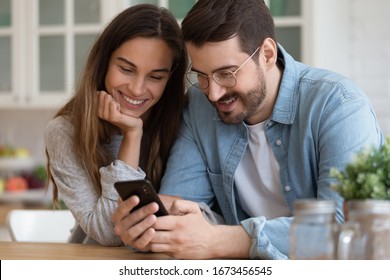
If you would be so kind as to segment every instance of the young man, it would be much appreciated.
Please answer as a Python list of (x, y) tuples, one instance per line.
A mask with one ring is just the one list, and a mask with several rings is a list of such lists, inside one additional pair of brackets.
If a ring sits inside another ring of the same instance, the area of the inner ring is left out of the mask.
[[(123, 241), (138, 249), (165, 252), (177, 258), (246, 258), (283, 259), (289, 256), (289, 233), (294, 201), (304, 198), (332, 199), (338, 202), (337, 221), (342, 222), (342, 199), (331, 189), (332, 179), (329, 172), (332, 167), (340, 169), (351, 160), (356, 152), (368, 146), (382, 144), (383, 136), (372, 108), (366, 96), (354, 83), (338, 74), (329, 71), (312, 68), (295, 61), (276, 41), (272, 16), (262, 0), (199, 0), (187, 15), (182, 24), (183, 36), (193, 64), (187, 76), (194, 86), (189, 89), (189, 104), (184, 114), (184, 120), (180, 135), (173, 147), (161, 188), (161, 193), (175, 195), (198, 203), (181, 200), (173, 201), (169, 216), (156, 218), (153, 214), (157, 208), (153, 203), (128, 216), (128, 212), (139, 202), (135, 196), (121, 204), (113, 217), (116, 224), (116, 231)], [(214, 212), (220, 213), (226, 224), (216, 225), (207, 221)]]

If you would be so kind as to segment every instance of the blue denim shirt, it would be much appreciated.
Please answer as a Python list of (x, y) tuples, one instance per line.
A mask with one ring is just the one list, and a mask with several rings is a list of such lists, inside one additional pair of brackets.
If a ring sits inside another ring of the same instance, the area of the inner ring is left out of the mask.
[[(266, 125), (266, 136), (272, 148), (280, 167), (281, 190), (288, 206), (292, 211), (294, 200), (305, 198), (332, 199), (338, 202), (337, 221), (343, 222), (342, 198), (331, 189), (332, 179), (329, 172), (332, 167), (340, 169), (351, 160), (356, 152), (367, 146), (380, 146), (383, 142), (383, 136), (375, 114), (366, 95), (351, 81), (340, 75), (326, 70), (312, 68), (296, 61), (279, 46), (279, 56), (283, 57), (285, 66), (276, 103), (271, 116)], [(243, 210), (238, 198), (234, 178), (235, 172), (247, 146), (248, 140), (248, 133), (244, 124), (226, 124), (221, 121), (215, 109), (202, 92), (193, 87), (189, 91), (189, 104), (184, 113), (184, 119), (179, 137), (172, 149), (166, 172), (162, 182), (161, 193), (179, 195), (186, 199), (205, 203), (212, 207), (217, 204), (227, 224), (234, 225), (241, 224), (252, 239), (250, 258), (275, 259), (286, 259), (289, 254), (289, 233), (292, 217), (282, 217), (268, 220), (264, 217), (249, 217)]]

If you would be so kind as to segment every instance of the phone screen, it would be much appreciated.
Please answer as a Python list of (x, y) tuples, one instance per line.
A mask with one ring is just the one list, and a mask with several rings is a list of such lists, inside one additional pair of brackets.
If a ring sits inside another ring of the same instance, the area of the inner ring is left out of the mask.
[(159, 210), (154, 214), (157, 216), (169, 215), (155, 190), (150, 181), (146, 180), (131, 180), (129, 181), (120, 181), (115, 183), (114, 186), (117, 191), (122, 199), (123, 200), (127, 199), (133, 195), (137, 195), (139, 197), (140, 201), (138, 205), (134, 207), (131, 211), (132, 212), (152, 202), (156, 202), (159, 206)]

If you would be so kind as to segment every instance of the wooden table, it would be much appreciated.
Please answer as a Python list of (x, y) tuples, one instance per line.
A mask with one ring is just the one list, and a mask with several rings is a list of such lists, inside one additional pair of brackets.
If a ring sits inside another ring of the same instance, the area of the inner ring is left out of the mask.
[(123, 247), (105, 247), (96, 245), (61, 243), (44, 243), (22, 242), (18, 242), (0, 241), (0, 259), (3, 260), (81, 260), (146, 260), (173, 259), (164, 254), (154, 253), (142, 253), (134, 252), (127, 248)]

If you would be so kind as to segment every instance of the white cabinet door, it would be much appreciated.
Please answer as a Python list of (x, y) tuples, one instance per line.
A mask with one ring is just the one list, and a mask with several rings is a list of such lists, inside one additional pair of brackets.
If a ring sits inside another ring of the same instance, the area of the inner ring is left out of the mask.
[(112, 1), (100, 0), (0, 0), (0, 108), (56, 108), (62, 105), (73, 93), (78, 76), (83, 68), (89, 51), (99, 32), (117, 10), (119, 0)]
[(82, 68), (85, 62), (88, 51), (92, 45), (102, 25), (103, 20), (101, 0), (85, 0), (81, 1), (69, 0), (31, 0), (27, 3), (27, 9), (31, 11), (30, 23), (27, 28), (27, 34), (29, 34), (29, 40), (31, 47), (26, 49), (27, 56), (30, 60), (28, 71), (31, 75), (27, 82), (28, 88), (25, 102), (31, 107), (38, 106), (58, 106), (64, 103), (73, 93), (79, 72)]
[(16, 47), (17, 42), (16, 41), (17, 37), (15, 35), (17, 32), (15, 21), (15, 14), (13, 13), (14, 9), (13, 9), (11, 0), (2, 0), (0, 3), (0, 104), (9, 103), (15, 102), (18, 97), (16, 93), (17, 92), (16, 83), (16, 70), (13, 64), (13, 62), (18, 55)]

